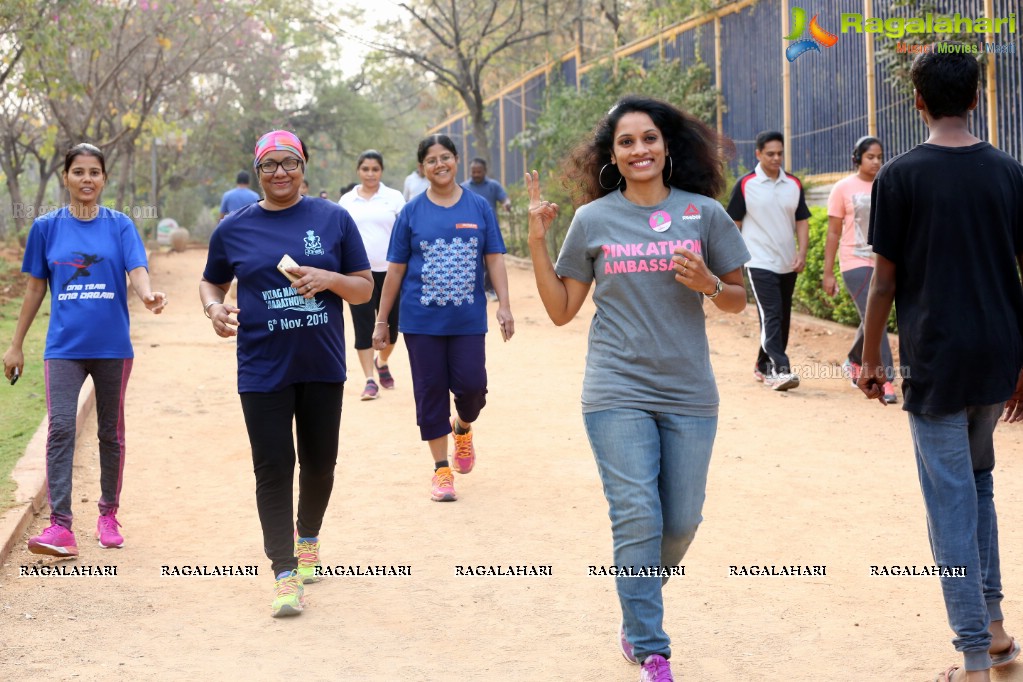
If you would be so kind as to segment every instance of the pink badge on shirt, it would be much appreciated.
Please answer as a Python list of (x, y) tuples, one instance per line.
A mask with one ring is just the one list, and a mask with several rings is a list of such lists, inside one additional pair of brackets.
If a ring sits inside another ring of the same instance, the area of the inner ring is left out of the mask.
[(660, 233), (669, 229), (672, 221), (670, 214), (663, 210), (659, 210), (651, 213), (649, 220), (649, 226), (656, 232)]

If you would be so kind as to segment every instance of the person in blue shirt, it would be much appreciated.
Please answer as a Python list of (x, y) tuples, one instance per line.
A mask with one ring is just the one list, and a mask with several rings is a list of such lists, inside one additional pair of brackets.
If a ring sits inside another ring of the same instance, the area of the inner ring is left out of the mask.
[[(219, 337), (237, 337), (238, 389), (251, 447), (256, 485), (256, 504), (263, 532), (263, 545), (276, 577), (272, 616), (298, 615), (303, 609), (303, 584), (318, 581), (320, 528), (333, 486), (346, 370), (342, 299), (354, 305), (369, 301), (373, 287), (370, 266), (359, 232), (347, 211), (336, 204), (299, 193), (308, 156), (298, 136), (279, 129), (263, 135), (256, 145), (254, 163), (265, 198), (231, 214), (214, 230), (200, 287), (202, 306)], [(238, 281), (238, 307), (225, 304), (225, 296), (233, 277)], [(300, 468), (297, 519), (293, 505), (293, 485), (296, 454)], [(277, 270), (283, 255), (288, 255), (299, 265)]]
[(249, 188), (250, 180), (249, 172), (241, 171), (236, 175), (236, 187), (224, 193), (222, 197), (220, 211), (220, 220), (222, 220), (227, 214), (260, 200), (259, 195)]
[(121, 548), (124, 543), (117, 519), (125, 458), (124, 409), (126, 388), (134, 358), (129, 332), (127, 273), (131, 286), (146, 308), (159, 315), (166, 303), (166, 294), (151, 290), (145, 249), (136, 227), (128, 216), (101, 206), (99, 200), (107, 179), (104, 153), (92, 144), (80, 143), (66, 153), (62, 178), (70, 196), (70, 205), (37, 218), (29, 233), (22, 270), (29, 275), (28, 287), (10, 347), (3, 356), (4, 374), (10, 381), (24, 371), (23, 342), (49, 288), (51, 292), (50, 315), (44, 354), (48, 423), (46, 451), (47, 492), (51, 510), (49, 527), (27, 541), (29, 552), (62, 557), (79, 555), (72, 524), (72, 478), (79, 393), (87, 376), (93, 379), (98, 428), (101, 491), (96, 536), (102, 548)]
[[(505, 341), (514, 335), (514, 322), (509, 303), (507, 276), (503, 255), (506, 250), (492, 210), (483, 198), (462, 188), (456, 180), (458, 158), (455, 145), (447, 135), (431, 135), (420, 142), (416, 155), (431, 186), (404, 206), (394, 223), (387, 255), (388, 266), (373, 334), (374, 349), (383, 350), (389, 341), (388, 317), (400, 289), (399, 324), (408, 352), (421, 439), (428, 442), (434, 464), (430, 498), (436, 501), (455, 501), (452, 470), (465, 475), (472, 470), (476, 458), (471, 426), (486, 403), (487, 381), (485, 364), (486, 304), (482, 279), (483, 262), (490, 268), (499, 300), (497, 319)], [(448, 462), (448, 434), (453, 435), (455, 450), (453, 462)], [(454, 395), (456, 418), (450, 422), (450, 394)]]
[[(478, 157), (473, 159), (470, 165), (470, 179), (463, 182), (461, 186), (485, 198), (494, 212), (496, 220), (498, 203), (509, 214), (511, 210), (511, 202), (501, 183), (487, 176), (487, 161)], [(492, 301), (498, 301), (496, 293), (490, 279), (488, 270), (484, 267), (484, 288), (487, 298)]]

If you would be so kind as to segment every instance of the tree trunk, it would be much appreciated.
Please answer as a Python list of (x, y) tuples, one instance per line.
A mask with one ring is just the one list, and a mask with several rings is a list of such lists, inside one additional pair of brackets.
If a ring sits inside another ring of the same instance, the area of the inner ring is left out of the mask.
[(130, 172), (133, 162), (133, 151), (134, 145), (132, 140), (123, 144), (119, 160), (120, 162), (116, 203), (115, 209), (130, 214), (132, 212), (124, 210), (127, 205), (127, 194), (129, 186)]
[(468, 102), (472, 124), (473, 140), (473, 148), (471, 156), (466, 148), (467, 158), (463, 161), (467, 163), (474, 157), (482, 158), (489, 163), (490, 152), (486, 116), (486, 109), (478, 88)]

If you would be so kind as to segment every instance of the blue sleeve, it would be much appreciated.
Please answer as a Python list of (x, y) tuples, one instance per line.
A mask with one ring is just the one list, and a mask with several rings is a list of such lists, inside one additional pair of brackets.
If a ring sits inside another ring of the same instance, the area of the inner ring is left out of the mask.
[(411, 245), (410, 208), (414, 203), (410, 202), (404, 206), (398, 215), (392, 230), (387, 255), (387, 261), (393, 263), (407, 264), (411, 256)]
[(503, 187), (499, 182), (495, 181), (497, 192), (497, 198), (498, 202), (503, 202), (508, 199), (508, 196), (505, 189)]
[(144, 244), (132, 220), (122, 213), (116, 212), (115, 215), (120, 227), (120, 236), (122, 253), (126, 271), (129, 272), (138, 267), (148, 267)]
[(227, 208), (227, 201), (228, 193), (225, 192), (222, 196), (220, 207), (220, 213), (225, 214), (229, 212)]
[(22, 271), (38, 279), (48, 280), (51, 273), (46, 256), (46, 243), (47, 221), (41, 216), (34, 221), (29, 233), (23, 260)]
[(499, 253), (505, 254), (507, 250), (493, 210), (486, 204), (481, 212), (484, 216), (485, 234), (485, 239), (484, 254)]
[(361, 235), (349, 213), (343, 209), (341, 213), (340, 224), (342, 236), (339, 270), (343, 275), (370, 269), (370, 265)]
[(202, 276), (204, 280), (213, 284), (220, 285), (230, 282), (234, 276), (233, 268), (227, 258), (223, 236), (225, 227), (230, 224), (226, 218), (214, 230), (210, 238), (207, 257), (207, 262)]

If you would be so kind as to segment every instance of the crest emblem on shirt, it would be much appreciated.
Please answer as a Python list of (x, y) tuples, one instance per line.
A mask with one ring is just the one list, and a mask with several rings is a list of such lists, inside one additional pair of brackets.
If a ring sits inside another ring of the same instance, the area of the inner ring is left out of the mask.
[(682, 219), (685, 220), (699, 220), (701, 216), (699, 209), (692, 203), (689, 203), (687, 207), (684, 212)]
[(305, 255), (309, 256), (314, 255), (324, 255), (320, 237), (314, 234), (314, 230), (308, 230), (304, 239)]

